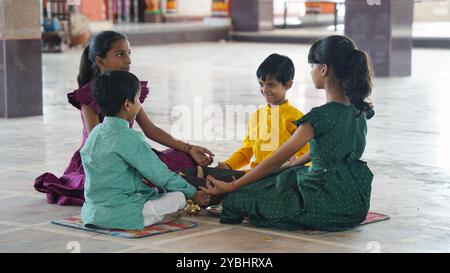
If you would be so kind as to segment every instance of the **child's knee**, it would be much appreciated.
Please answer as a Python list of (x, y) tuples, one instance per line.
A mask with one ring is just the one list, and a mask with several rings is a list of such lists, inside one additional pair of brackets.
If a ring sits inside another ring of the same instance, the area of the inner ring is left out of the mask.
[(169, 192), (171, 193), (167, 193), (167, 194), (173, 202), (177, 204), (177, 208), (180, 209), (184, 208), (186, 205), (186, 199), (185, 195), (181, 192)]
[(225, 224), (238, 224), (242, 222), (244, 218), (244, 216), (240, 214), (238, 210), (231, 205), (229, 204), (223, 206), (221, 217), (219, 222)]

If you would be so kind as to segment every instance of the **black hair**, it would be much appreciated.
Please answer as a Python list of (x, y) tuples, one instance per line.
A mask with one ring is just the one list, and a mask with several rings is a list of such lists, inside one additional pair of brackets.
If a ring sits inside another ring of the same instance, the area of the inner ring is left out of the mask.
[(82, 54), (80, 65), (79, 72), (77, 79), (78, 84), (80, 88), (91, 81), (95, 77), (101, 73), (94, 59), (98, 56), (102, 58), (105, 58), (108, 51), (110, 51), (114, 42), (128, 39), (123, 35), (114, 31), (102, 31), (94, 36), (90, 39), (89, 44), (84, 50)]
[(136, 95), (140, 89), (140, 83), (137, 77), (132, 73), (124, 71), (112, 70), (113, 71), (108, 71), (96, 77), (92, 82), (92, 95), (99, 106), (102, 112), (106, 116), (114, 116), (120, 112), (122, 105), (127, 99), (133, 104)]
[(372, 88), (372, 64), (368, 54), (358, 49), (353, 41), (346, 37), (338, 35), (333, 35), (317, 41), (311, 47), (308, 56), (308, 62), (312, 64), (326, 64), (331, 66), (337, 81), (344, 94), (356, 108), (358, 117), (362, 112), (367, 112), (373, 108), (372, 104), (365, 100), (371, 94)]
[(264, 80), (269, 76), (273, 77), (284, 85), (289, 81), (294, 79), (295, 72), (295, 68), (293, 62), (289, 57), (273, 53), (264, 60), (258, 68), (256, 72), (257, 78)]

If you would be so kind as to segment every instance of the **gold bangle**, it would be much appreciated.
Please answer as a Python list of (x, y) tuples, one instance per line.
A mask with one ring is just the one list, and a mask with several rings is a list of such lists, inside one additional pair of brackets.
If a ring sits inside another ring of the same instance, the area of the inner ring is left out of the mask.
[(236, 180), (233, 180), (232, 185), (232, 187), (234, 192), (237, 191)]
[(186, 143), (183, 149), (184, 152), (186, 153), (190, 152), (188, 151), (193, 147), (188, 143)]

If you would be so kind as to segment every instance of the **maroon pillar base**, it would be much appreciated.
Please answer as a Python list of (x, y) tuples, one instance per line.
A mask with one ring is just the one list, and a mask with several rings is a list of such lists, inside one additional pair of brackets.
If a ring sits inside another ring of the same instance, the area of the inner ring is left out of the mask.
[(375, 75), (380, 77), (393, 76), (411, 76), (411, 65), (413, 8), (414, 4), (412, 0), (381, 1), (381, 5), (369, 5), (367, 1), (357, 0), (346, 0), (345, 4), (346, 8), (345, 23), (345, 35), (353, 39), (359, 48), (369, 53), (373, 62)]
[(230, 5), (230, 13), (232, 21), (234, 31), (252, 31), (271, 30), (274, 28), (273, 23), (273, 0), (231, 0)]
[(0, 40), (0, 117), (5, 118), (24, 117), (29, 116), (42, 115), (42, 64), (41, 39), (32, 39), (30, 40)]

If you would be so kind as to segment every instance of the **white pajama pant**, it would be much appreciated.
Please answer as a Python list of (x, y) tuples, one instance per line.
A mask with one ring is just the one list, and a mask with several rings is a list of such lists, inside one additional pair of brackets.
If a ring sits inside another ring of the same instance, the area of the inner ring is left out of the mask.
[(180, 209), (184, 208), (186, 205), (186, 199), (184, 194), (180, 192), (169, 192), (158, 198), (150, 201), (147, 201), (144, 205), (142, 212), (144, 221), (144, 226), (148, 226), (159, 222), (163, 220), (165, 215), (176, 212)]

